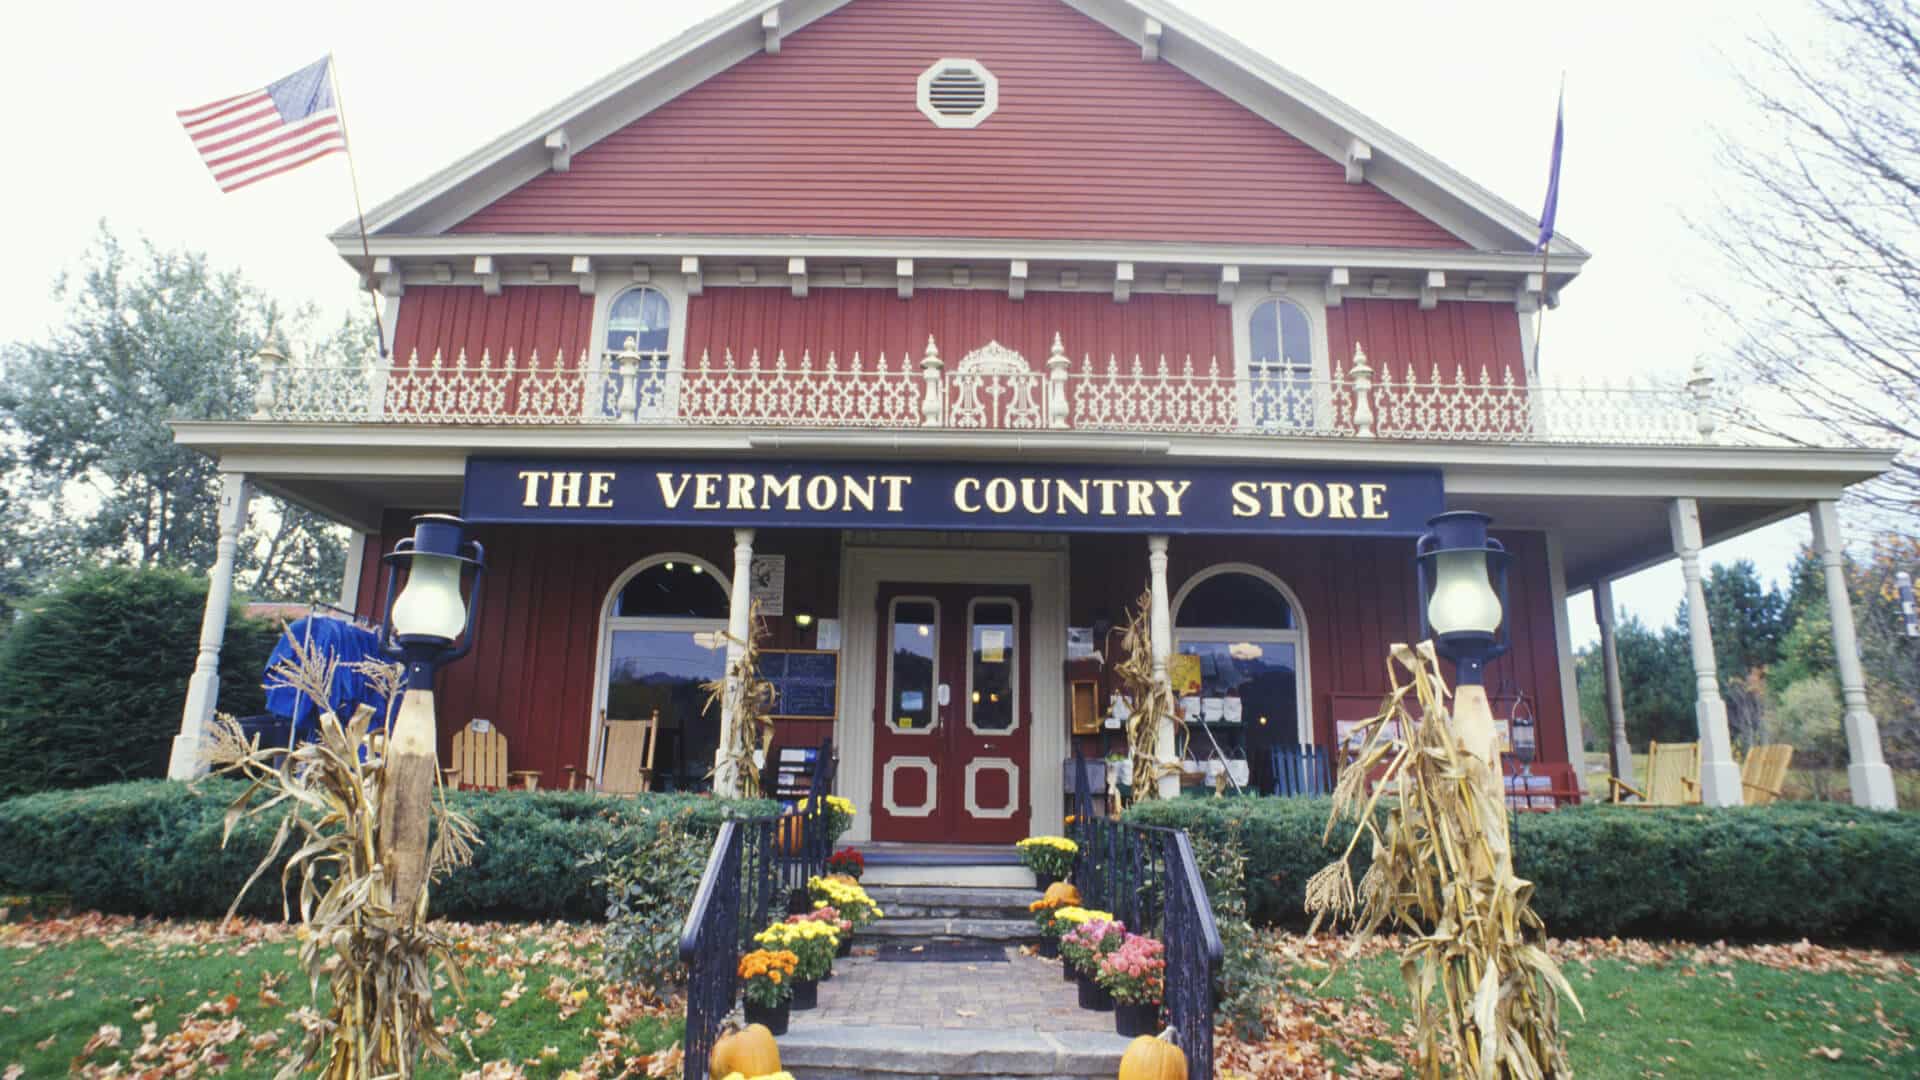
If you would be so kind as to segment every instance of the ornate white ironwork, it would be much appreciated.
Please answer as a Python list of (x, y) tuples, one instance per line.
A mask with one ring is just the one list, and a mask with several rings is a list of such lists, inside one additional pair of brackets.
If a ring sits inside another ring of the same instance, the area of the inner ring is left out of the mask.
[(1259, 363), (1240, 373), (1219, 358), (1081, 358), (1076, 368), (1057, 335), (1042, 368), (994, 341), (948, 367), (931, 337), (919, 357), (909, 350), (876, 358), (774, 354), (704, 354), (683, 368), (628, 347), (600, 358), (506, 354), (459, 354), (309, 366), (263, 351), (255, 399), (257, 420), (510, 425), (613, 424), (767, 427), (1191, 433), (1230, 436), (1370, 438), (1552, 444), (1691, 445), (1712, 442), (1723, 407), (1710, 379), (1698, 370), (1684, 386), (1529, 386), (1512, 368), (1423, 366), (1399, 359), (1374, 364), (1357, 346), (1351, 361), (1316, 377), (1299, 365)]

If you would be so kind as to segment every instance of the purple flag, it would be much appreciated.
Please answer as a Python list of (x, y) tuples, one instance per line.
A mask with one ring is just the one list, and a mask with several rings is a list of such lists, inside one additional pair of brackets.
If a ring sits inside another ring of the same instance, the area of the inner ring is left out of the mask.
[(1540, 222), (1539, 236), (1535, 250), (1544, 250), (1554, 235), (1558, 200), (1564, 129), (1564, 87), (1562, 87), (1556, 110), (1556, 122), (1551, 157), (1549, 182)]

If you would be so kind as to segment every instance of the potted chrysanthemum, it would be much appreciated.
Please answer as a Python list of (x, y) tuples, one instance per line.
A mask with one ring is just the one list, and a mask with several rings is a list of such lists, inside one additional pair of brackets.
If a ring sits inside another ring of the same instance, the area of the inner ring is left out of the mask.
[(821, 921), (777, 922), (754, 936), (754, 941), (765, 948), (790, 952), (797, 958), (792, 976), (791, 1009), (804, 1010), (818, 1007), (818, 982), (830, 973), (838, 943), (837, 928)]
[(1016, 849), (1023, 864), (1033, 872), (1038, 887), (1044, 889), (1055, 882), (1069, 878), (1078, 848), (1074, 841), (1063, 836), (1043, 835), (1025, 838), (1017, 842)]
[(793, 978), (799, 959), (792, 951), (760, 949), (743, 955), (737, 969), (747, 1022), (762, 1024), (774, 1035), (785, 1034), (788, 1028)]
[(1096, 980), (1112, 995), (1115, 1002), (1115, 1025), (1117, 1033), (1124, 1036), (1150, 1035), (1160, 1030), (1159, 1015), (1165, 994), (1166, 968), (1164, 945), (1159, 941), (1147, 936), (1128, 933), (1116, 950), (1101, 959)]
[(1096, 979), (1101, 961), (1120, 947), (1127, 934), (1124, 925), (1116, 920), (1090, 919), (1066, 932), (1060, 939), (1060, 954), (1065, 964), (1074, 971), (1078, 985), (1078, 996), (1080, 1007), (1107, 1012), (1115, 1007), (1114, 999)]

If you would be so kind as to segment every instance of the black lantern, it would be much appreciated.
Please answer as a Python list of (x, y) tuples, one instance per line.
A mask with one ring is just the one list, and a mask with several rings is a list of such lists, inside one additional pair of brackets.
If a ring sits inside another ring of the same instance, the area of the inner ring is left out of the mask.
[(1439, 654), (1455, 662), (1460, 685), (1482, 685), (1484, 664), (1508, 651), (1511, 643), (1503, 617), (1507, 596), (1507, 570), (1510, 557), (1501, 544), (1487, 536), (1488, 516), (1471, 510), (1439, 514), (1428, 521), (1429, 530), (1415, 545), (1423, 637), (1431, 637)]
[[(436, 668), (467, 655), (474, 643), (474, 618), (479, 606), (485, 552), (478, 542), (465, 539), (465, 521), (452, 515), (433, 514), (416, 517), (414, 536), (400, 540), (385, 558), (390, 568), (381, 639), (388, 654), (401, 658), (407, 666), (407, 687), (431, 691)], [(473, 572), (470, 600), (462, 595), (462, 579), (468, 566)], [(401, 567), (408, 569), (404, 589), (400, 584)]]

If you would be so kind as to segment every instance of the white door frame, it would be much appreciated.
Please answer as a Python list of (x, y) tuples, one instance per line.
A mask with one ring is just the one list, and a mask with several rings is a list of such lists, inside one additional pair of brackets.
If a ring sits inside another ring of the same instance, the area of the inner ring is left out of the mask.
[(1059, 832), (1064, 826), (1063, 762), (1068, 754), (1064, 675), (1067, 604), (1068, 553), (1064, 550), (1009, 550), (984, 546), (939, 547), (866, 545), (843, 542), (841, 550), (841, 706), (835, 729), (840, 791), (860, 809), (847, 839), (860, 843), (871, 839), (874, 754), (873, 716), (879, 627), (875, 604), (881, 582), (948, 584), (1025, 585), (1031, 590), (1031, 658), (1028, 798), (1033, 832)]

